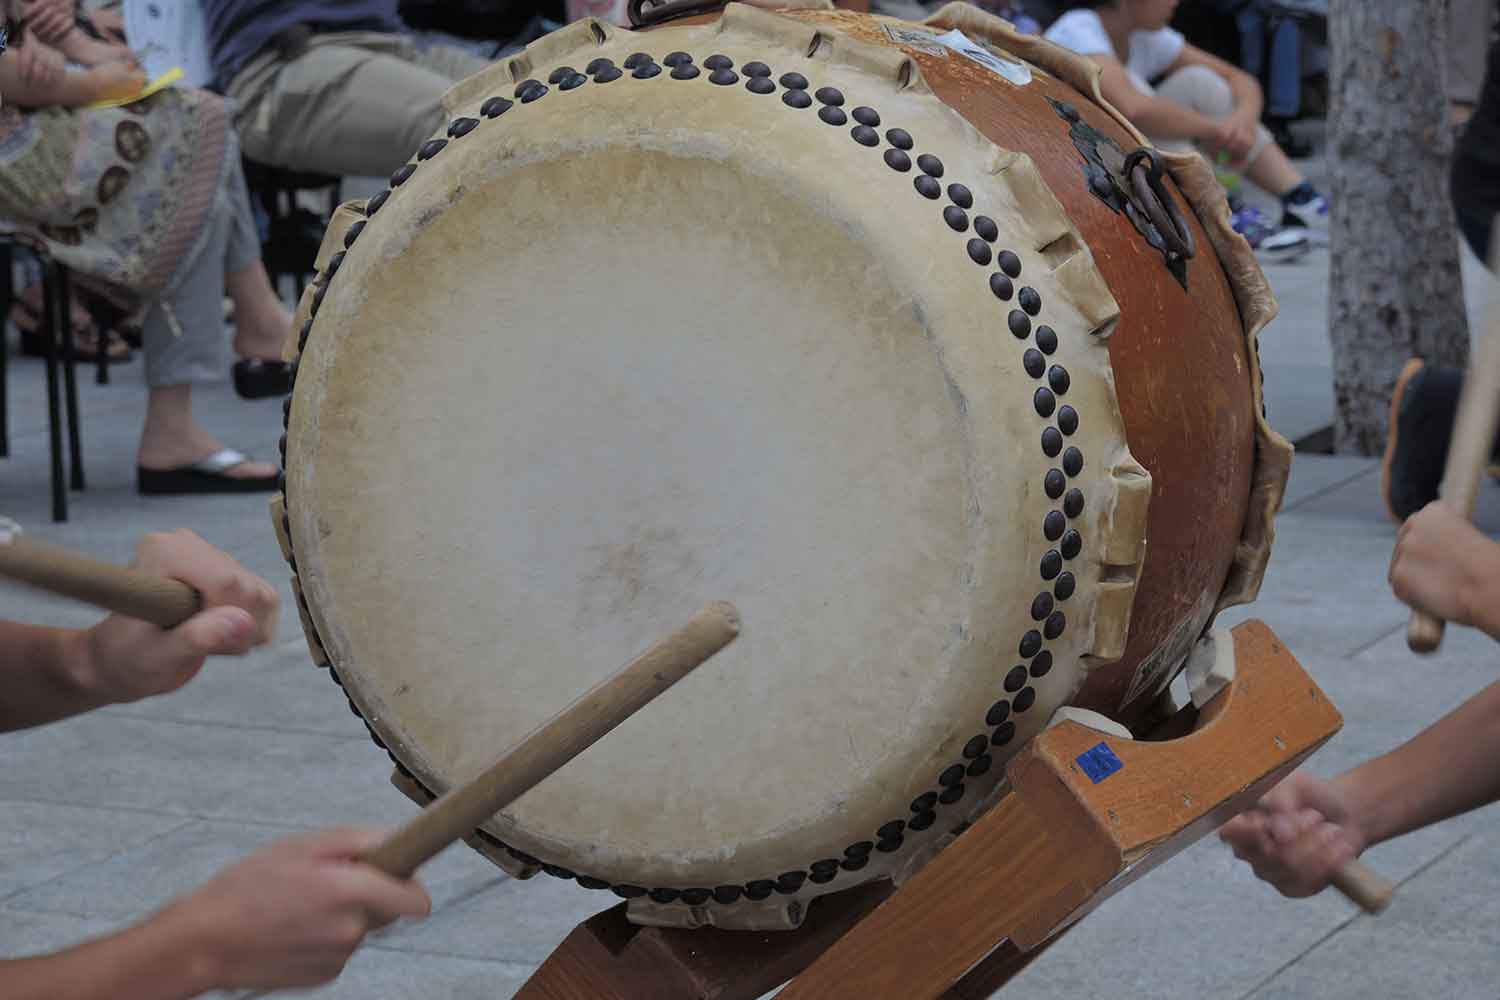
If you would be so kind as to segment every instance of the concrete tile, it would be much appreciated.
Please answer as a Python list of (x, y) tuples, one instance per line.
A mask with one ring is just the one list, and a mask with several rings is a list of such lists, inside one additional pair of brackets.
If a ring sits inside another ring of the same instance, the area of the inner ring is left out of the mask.
[[(1378, 476), (1378, 460), (1354, 456), (1340, 456), (1297, 453), (1292, 465), (1283, 506), (1283, 512), (1293, 511), (1309, 500), (1364, 477)], [(1374, 489), (1378, 489), (1378, 480), (1372, 480)]]
[(45, 803), (0, 801), (0, 900), (74, 870), (108, 858), (177, 829), (187, 823), (182, 818)]
[(97, 917), (82, 917), (64, 914), (36, 913), (0, 907), (0, 958), (17, 958), (54, 952), (118, 929), (109, 920)]
[(1494, 998), (1500, 975), (1500, 954), (1494, 947), (1493, 927), (1500, 916), (1500, 898), (1495, 895), (1493, 879), (1479, 873), (1493, 873), (1500, 862), (1500, 846), (1490, 837), (1475, 834), (1401, 886), (1389, 909), (1378, 918), (1355, 920), (1251, 995), (1257, 1000), (1313, 996), (1362, 1000), (1371, 996), (1392, 997)]
[(1352, 916), (1352, 906), (1332, 896), (1289, 902), (1262, 883), (1217, 840), (1209, 837), (1139, 880), (1072, 929), (998, 995), (1006, 1000), (1052, 1000), (1063, 997), (1119, 997), (1185, 1000), (1238, 997)]
[(299, 634), (277, 645), (260, 650), (245, 659), (212, 659), (192, 682), (173, 694), (103, 710), (106, 714), (135, 718), (218, 724), (324, 734), (365, 742), (374, 753), (379, 751), (369, 740), (365, 726), (349, 709), (345, 695), (325, 671), (312, 665), (305, 642)]
[(1394, 527), (1383, 520), (1349, 518), (1310, 513), (1307, 504), (1276, 518), (1276, 540), (1260, 594), (1253, 604), (1228, 610), (1220, 619), (1225, 626), (1256, 617), (1270, 625), (1296, 655), (1305, 656), (1315, 654), (1346, 655), (1378, 641), (1403, 626), (1410, 613), (1392, 595), (1386, 582), (1395, 535)]
[(329, 986), (295, 994), (307, 1000), (405, 1000), (409, 998), (440, 998), (444, 1000), (500, 1000), (514, 996), (534, 970), (528, 967), (442, 955), (422, 955), (419, 961), (411, 955), (366, 947), (355, 955), (339, 979)]
[(9, 767), (0, 779), (0, 798), (81, 804), (150, 811), (187, 817), (246, 820), (253, 823), (299, 826), (353, 824), (388, 825), (409, 815), (411, 804), (388, 783), (390, 766), (384, 754), (368, 741), (303, 733), (279, 733), (96, 714), (6, 738)]

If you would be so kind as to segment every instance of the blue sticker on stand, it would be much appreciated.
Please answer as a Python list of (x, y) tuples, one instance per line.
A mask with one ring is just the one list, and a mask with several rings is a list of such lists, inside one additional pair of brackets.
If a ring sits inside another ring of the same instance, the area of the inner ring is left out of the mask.
[(1123, 768), (1123, 763), (1103, 741), (1077, 757), (1077, 762), (1094, 784), (1098, 784)]

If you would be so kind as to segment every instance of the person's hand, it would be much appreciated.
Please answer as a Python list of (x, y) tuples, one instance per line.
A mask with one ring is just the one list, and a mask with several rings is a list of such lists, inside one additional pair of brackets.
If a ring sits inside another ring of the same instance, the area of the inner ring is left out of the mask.
[(148, 80), (145, 72), (132, 61), (107, 61), (88, 70), (95, 89), (96, 99), (100, 100), (121, 99), (136, 96), (145, 86)]
[(88, 685), (107, 703), (128, 702), (178, 689), (198, 673), (208, 655), (240, 655), (272, 639), (279, 609), (279, 596), (276, 589), (188, 530), (148, 535), (139, 544), (133, 565), (144, 572), (176, 579), (195, 587), (202, 595), (204, 610), (172, 631), (122, 616), (111, 616), (84, 633), (86, 647), (84, 673)]
[(28, 30), (44, 41), (52, 42), (59, 40), (75, 28), (75, 10), (71, 0), (22, 0), (21, 13)]
[(1500, 547), (1444, 501), (1438, 499), (1407, 519), (1399, 530), (1388, 577), (1396, 597), (1414, 609), (1459, 625), (1477, 626), (1489, 631), (1495, 594), (1500, 593)]
[(1219, 837), (1233, 848), (1235, 856), (1249, 863), (1256, 875), (1290, 898), (1311, 896), (1327, 887), (1335, 873), (1365, 850), (1369, 840), (1353, 816), (1348, 800), (1335, 784), (1297, 770), (1266, 795), (1256, 805), (1220, 828)]
[(1257, 122), (1236, 112), (1219, 121), (1210, 141), (1215, 150), (1227, 153), (1234, 162), (1241, 162), (1251, 153), (1258, 138)]
[(432, 901), (416, 881), (395, 879), (356, 859), (382, 841), (380, 832), (344, 829), (294, 836), (281, 840), (225, 871), (160, 915), (171, 926), (179, 926), (186, 952), (206, 961), (213, 990), (265, 990), (310, 987), (335, 979), (368, 933), (403, 917), (426, 917)]
[(62, 80), (66, 70), (66, 63), (61, 53), (44, 44), (39, 43), (33, 40), (19, 45), (8, 53), (14, 55), (21, 78), (28, 86), (36, 88), (50, 88), (55, 86)]
[(89, 17), (96, 29), (103, 35), (112, 36), (118, 41), (122, 43), (126, 42), (125, 23), (121, 14), (112, 10), (94, 10), (89, 13)]

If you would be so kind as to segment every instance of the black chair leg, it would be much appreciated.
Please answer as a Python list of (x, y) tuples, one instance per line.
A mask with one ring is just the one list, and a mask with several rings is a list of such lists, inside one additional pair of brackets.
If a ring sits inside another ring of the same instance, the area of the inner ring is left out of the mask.
[(0, 457), (9, 457), (8, 420), (8, 340), (3, 325), (14, 301), (14, 292), (11, 249), (8, 245), (0, 245), (0, 311), (0, 355)]
[(59, 328), (54, 284), (49, 264), (44, 261), (42, 266), (43, 280), (43, 328), (45, 352), (51, 457), (51, 478), (54, 522), (67, 522), (67, 489), (64, 472), (61, 410), (58, 362)]
[(75, 345), (72, 333), (70, 281), (66, 267), (54, 261), (53, 266), (57, 315), (60, 319), (59, 327), (63, 376), (66, 391), (65, 400), (68, 430), (71, 487), (76, 490), (84, 490), (85, 484), (81, 448), (81, 434), (75, 362)]

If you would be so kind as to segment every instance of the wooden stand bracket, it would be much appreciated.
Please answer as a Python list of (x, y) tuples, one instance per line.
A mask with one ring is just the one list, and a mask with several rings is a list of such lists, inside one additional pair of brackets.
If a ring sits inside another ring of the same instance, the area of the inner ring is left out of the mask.
[(1267, 626), (1252, 620), (1233, 630), (1236, 678), (1201, 710), (1189, 709), (1169, 727), (1188, 734), (1156, 742), (1123, 740), (1068, 720), (1043, 732), (1011, 760), (1006, 771), (1012, 791), (898, 890), (880, 882), (816, 901), (799, 931), (766, 933), (634, 927), (625, 920), (623, 903), (579, 925), (516, 996), (522, 1000), (753, 1000), (791, 979), (778, 1000), (897, 997), (907, 1000), (977, 1000), (990, 996), (1071, 924), (1127, 885), (1244, 810), (1339, 730), (1343, 719)]

